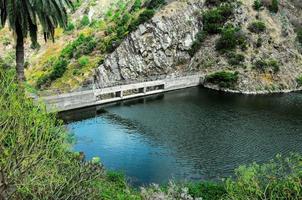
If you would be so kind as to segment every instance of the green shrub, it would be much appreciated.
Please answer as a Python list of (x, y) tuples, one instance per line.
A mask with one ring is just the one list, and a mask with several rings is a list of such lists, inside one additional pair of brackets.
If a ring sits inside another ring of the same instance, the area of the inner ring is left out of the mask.
[(256, 44), (257, 49), (258, 48), (262, 47), (262, 45), (263, 41), (261, 37), (258, 37)]
[(302, 28), (300, 28), (299, 30), (298, 28), (297, 34), (297, 38), (298, 42), (302, 45)]
[(88, 26), (90, 23), (89, 17), (86, 15), (84, 15), (81, 20), (80, 23), (80, 25), (81, 27)]
[(203, 26), (203, 30), (208, 33), (211, 34), (215, 34), (220, 33), (223, 26), (230, 16), (232, 16), (234, 8), (230, 5), (228, 4), (215, 8), (211, 9), (205, 12), (202, 17)]
[(275, 74), (276, 73), (280, 71), (280, 64), (277, 60), (271, 59), (270, 58), (267, 62), (267, 66), (272, 68)]
[(227, 195), (226, 194), (226, 191), (225, 186), (221, 183), (203, 182), (199, 183), (192, 183), (187, 185), (188, 189), (189, 189), (188, 193), (194, 198), (201, 198), (204, 200), (221, 200), (223, 196)]
[(3, 37), (2, 42), (3, 45), (6, 46), (10, 45), (11, 43), (11, 38), (7, 37)]
[(74, 57), (78, 58), (82, 55), (86, 55), (92, 52), (96, 46), (96, 42), (93, 36), (84, 36), (82, 33), (76, 40), (70, 43), (63, 49), (60, 56), (69, 59), (70, 59)]
[(111, 53), (119, 46), (122, 41), (123, 40), (116, 35), (112, 35), (102, 39), (101, 45), (100, 47), (102, 52), (107, 53)]
[(54, 65), (53, 69), (50, 75), (49, 76), (50, 80), (56, 80), (58, 78), (62, 77), (62, 76), (65, 72), (67, 68), (68, 62), (68, 61), (62, 58), (58, 59), (54, 64)]
[(75, 46), (74, 48), (73, 43), (68, 43), (70, 44), (66, 44), (68, 45), (64, 48), (63, 49), (61, 52), (61, 56), (66, 58), (71, 59), (73, 57), (73, 53)]
[(205, 82), (208, 83), (215, 84), (222, 88), (233, 88), (237, 82), (238, 80), (238, 72), (220, 71), (218, 72), (216, 72), (207, 76), (206, 75)]
[(240, 29), (241, 28), (236, 27), (228, 26), (222, 30), (221, 36), (216, 43), (216, 50), (223, 52), (228, 52), (226, 51), (234, 50), (237, 46), (241, 46), (243, 49), (246, 45), (246, 39), (244, 35), (242, 33)]
[(242, 54), (238, 54), (234, 52), (231, 52), (227, 54), (228, 59), (228, 63), (231, 65), (241, 65), (245, 60), (245, 56)]
[(189, 51), (188, 52), (192, 58), (194, 56), (197, 51), (198, 53), (198, 51), (201, 47), (203, 42), (206, 37), (206, 33), (203, 31), (199, 31), (197, 35), (196, 34), (196, 38), (191, 47)]
[(15, 83), (15, 70), (5, 71), (0, 67), (0, 122), (1, 126), (0, 133), (0, 165), (1, 183), (6, 183), (5, 188), (1, 187), (0, 198), (9, 199), (31, 199), (35, 200), (40, 199), (99, 199), (99, 190), (95, 185), (95, 181), (99, 179), (103, 170), (98, 165), (94, 165), (88, 162), (84, 163), (78, 154), (69, 152), (67, 141), (68, 136), (61, 122), (56, 119), (56, 114), (51, 114), (47, 113), (45, 106), (31, 101), (25, 93), (23, 89), (19, 84)]
[(87, 36), (89, 37), (85, 37), (85, 39), (82, 44), (76, 47), (76, 50), (74, 54), (76, 58), (78, 58), (83, 55), (87, 55), (91, 53), (95, 48), (97, 43), (96, 42), (95, 38), (92, 36)]
[(74, 76), (79, 76), (81, 73), (82, 72), (78, 69), (74, 69), (72, 73)]
[(153, 9), (147, 9), (145, 10), (139, 15), (137, 19), (133, 20), (130, 24), (128, 28), (130, 30), (128, 31), (132, 31), (136, 30), (139, 25), (144, 23), (151, 19), (154, 16), (155, 12)]
[(80, 66), (81, 67), (82, 67), (86, 66), (89, 62), (89, 57), (87, 56), (80, 56), (82, 57), (78, 58), (78, 63)]
[(277, 13), (279, 10), (279, 0), (272, 0), (272, 2), (270, 6), (269, 5), (269, 10), (274, 13)]
[(302, 75), (300, 76), (296, 79), (296, 80), (299, 86), (302, 86)]
[(118, 26), (124, 26), (128, 25), (128, 24), (130, 21), (132, 16), (131, 16), (128, 12), (123, 15), (121, 20), (119, 21)]
[(255, 68), (259, 70), (264, 72), (267, 66), (266, 62), (264, 61), (266, 60), (258, 59), (260, 60), (256, 60), (256, 62), (254, 64)]
[(148, 9), (156, 9), (160, 7), (165, 4), (165, 0), (153, 0), (149, 1), (149, 2), (147, 6)]
[(78, 0), (73, 2), (73, 7), (75, 11), (77, 9), (82, 5), (83, 1), (83, 0)]
[(255, 10), (259, 11), (262, 7), (263, 5), (261, 0), (254, 0), (253, 7)]
[(40, 89), (47, 85), (48, 87), (50, 84), (50, 80), (48, 75), (41, 75), (43, 76), (39, 77), (36, 83), (36, 88), (39, 89)]
[(74, 30), (75, 29), (75, 25), (71, 22), (68, 22), (67, 26), (65, 30), (66, 32), (70, 32)]
[(131, 11), (135, 11), (139, 10), (142, 6), (142, 1), (140, 0), (135, 0), (135, 1), (131, 9)]
[(227, 199), (236, 199), (240, 200), (251, 199), (296, 199), (301, 199), (302, 189), (301, 183), (302, 177), (302, 157), (295, 154), (291, 154), (288, 158), (284, 158), (278, 155), (274, 160), (266, 164), (260, 165), (255, 163), (251, 165), (247, 166), (241, 166), (235, 171), (236, 177), (233, 179), (230, 178), (226, 181)]
[(261, 33), (265, 31), (266, 30), (266, 26), (264, 22), (260, 21), (254, 21), (256, 22), (252, 22), (248, 27), (248, 31), (249, 30), (254, 33)]
[(227, 3), (231, 1), (229, 0), (206, 0), (205, 3), (207, 6), (218, 6), (222, 3)]
[(255, 68), (263, 72), (268, 68), (269, 68), (273, 69), (274, 73), (276, 73), (280, 71), (280, 64), (277, 60), (273, 59), (268, 59), (266, 60), (261, 59), (257, 60), (254, 64)]
[(40, 89), (44, 86), (49, 86), (51, 82), (57, 79), (62, 77), (66, 70), (67, 70), (68, 62), (67, 60), (63, 58), (59, 58), (54, 62), (52, 71), (48, 74), (41, 77), (37, 80), (37, 88)]

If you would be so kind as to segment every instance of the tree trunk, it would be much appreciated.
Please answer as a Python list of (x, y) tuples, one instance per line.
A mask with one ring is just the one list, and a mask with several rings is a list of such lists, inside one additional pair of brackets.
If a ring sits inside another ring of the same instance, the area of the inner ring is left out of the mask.
[(16, 24), (16, 33), (17, 37), (16, 48), (16, 66), (17, 76), (18, 80), (20, 83), (25, 81), (24, 68), (24, 38), (21, 27), (20, 26), (17, 22)]

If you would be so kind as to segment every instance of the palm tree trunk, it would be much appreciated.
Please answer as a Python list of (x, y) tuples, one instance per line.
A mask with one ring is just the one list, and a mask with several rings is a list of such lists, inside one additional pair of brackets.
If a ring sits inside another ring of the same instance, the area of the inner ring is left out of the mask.
[(16, 24), (16, 33), (17, 37), (16, 48), (16, 66), (17, 76), (18, 80), (20, 83), (25, 81), (24, 68), (24, 39), (21, 27), (20, 26), (17, 22)]

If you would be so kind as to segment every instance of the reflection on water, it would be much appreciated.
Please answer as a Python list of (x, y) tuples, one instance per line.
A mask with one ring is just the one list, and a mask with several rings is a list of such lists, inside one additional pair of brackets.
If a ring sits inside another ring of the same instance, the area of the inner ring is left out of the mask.
[(178, 179), (201, 180), (199, 179), (215, 180), (232, 175), (234, 170), (238, 165), (250, 163), (255, 161), (260, 162), (268, 161), (278, 153), (287, 154), (292, 151), (302, 153), (302, 93), (264, 96), (247, 96), (221, 93), (201, 88), (190, 89), (172, 92), (166, 94), (133, 100), (104, 107), (96, 107), (63, 113), (61, 117), (68, 122), (68, 128), (77, 136), (77, 142), (74, 147), (74, 151), (84, 151), (88, 160), (95, 156), (99, 156), (107, 169), (119, 170), (126, 173), (136, 185), (154, 182), (163, 183), (172, 178)]

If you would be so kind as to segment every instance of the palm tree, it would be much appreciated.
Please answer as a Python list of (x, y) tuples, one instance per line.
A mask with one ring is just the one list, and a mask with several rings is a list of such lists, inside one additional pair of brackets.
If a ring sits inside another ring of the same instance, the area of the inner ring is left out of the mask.
[(54, 32), (55, 28), (59, 26), (65, 28), (67, 24), (68, 17), (67, 12), (67, 8), (72, 6), (71, 0), (0, 0), (0, 23), (3, 28), (8, 20), (9, 29), (10, 28), (16, 38), (16, 65), (17, 77), (19, 82), (23, 82), (25, 80), (24, 71), (24, 42), (25, 38), (29, 35), (32, 42), (32, 46), (37, 46), (38, 44), (37, 38), (38, 28), (40, 26), (43, 32), (45, 41), (50, 38), (54, 41)]

